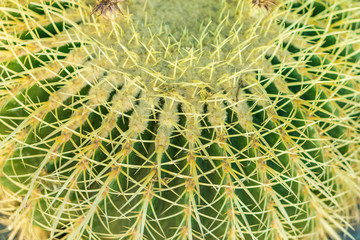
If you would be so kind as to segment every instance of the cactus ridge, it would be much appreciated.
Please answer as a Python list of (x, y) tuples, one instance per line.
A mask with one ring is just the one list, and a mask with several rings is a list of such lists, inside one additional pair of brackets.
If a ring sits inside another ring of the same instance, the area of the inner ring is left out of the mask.
[(346, 233), (355, 216), (359, 195), (360, 123), (360, 30), (359, 2), (347, 0), (282, 0), (269, 9), (253, 6), (250, 0), (173, 0), (124, 1), (116, 4), (122, 12), (107, 12), (102, 16), (91, 15), (95, 0), (63, 0), (5, 0), (0, 5), (1, 36), (0, 49), (0, 212), (5, 218), (1, 219), (12, 231), (10, 238), (29, 239), (322, 239), (329, 237), (340, 239), (338, 231)]

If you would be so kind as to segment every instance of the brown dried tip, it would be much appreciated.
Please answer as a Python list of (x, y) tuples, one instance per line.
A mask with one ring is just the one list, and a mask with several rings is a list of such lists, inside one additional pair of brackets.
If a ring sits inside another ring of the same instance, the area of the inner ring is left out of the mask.
[(91, 15), (95, 14), (99, 16), (101, 15), (102, 16), (113, 18), (118, 13), (123, 14), (117, 4), (120, 2), (122, 2), (125, 0), (100, 0), (95, 6), (91, 14)]
[(252, 3), (254, 6), (263, 7), (268, 11), (271, 9), (271, 5), (275, 5), (277, 4), (275, 0), (252, 0)]

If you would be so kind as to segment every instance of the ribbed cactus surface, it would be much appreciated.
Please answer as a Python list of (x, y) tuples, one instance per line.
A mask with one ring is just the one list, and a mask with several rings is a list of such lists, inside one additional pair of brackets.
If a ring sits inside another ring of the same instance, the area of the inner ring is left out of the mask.
[(3, 0), (0, 4), (0, 211), (2, 220), (12, 232), (10, 239), (135, 239), (230, 239), (274, 240), (279, 239), (340, 239), (337, 232), (345, 232), (358, 213), (356, 209), (360, 195), (360, 3), (355, 0), (285, 0), (281, 1), (221, 0), (102, 0), (101, 5), (93, 0)]

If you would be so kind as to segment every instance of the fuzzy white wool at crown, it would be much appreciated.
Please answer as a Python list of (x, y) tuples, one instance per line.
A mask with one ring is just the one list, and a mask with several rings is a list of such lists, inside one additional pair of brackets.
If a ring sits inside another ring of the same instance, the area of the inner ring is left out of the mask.
[[(254, 8), (244, 1), (193, 1), (185, 0), (169, 1), (153, 0), (151, 1), (131, 1), (120, 3), (123, 9), (130, 9), (124, 15), (120, 15), (114, 20), (115, 28), (106, 30), (117, 32), (116, 23), (121, 30), (104, 41), (103, 36), (92, 36), (113, 50), (121, 72), (127, 72), (134, 76), (139, 76), (143, 92), (148, 92), (147, 96), (157, 95), (158, 91), (180, 97), (179, 102), (183, 100), (183, 95), (191, 95), (201, 106), (205, 99), (201, 98), (208, 89), (219, 96), (219, 102), (223, 99), (234, 101), (241, 78), (246, 81), (248, 74), (256, 78), (255, 70), (262, 71), (264, 75), (273, 75), (273, 70), (269, 61), (265, 59), (266, 53), (276, 49), (274, 42), (281, 31), (275, 20), (269, 20), (270, 15), (260, 9)], [(241, 101), (237, 106), (241, 109), (246, 108)], [(263, 20), (267, 22), (265, 26), (260, 24)], [(103, 19), (106, 24), (110, 24), (109, 20)], [(275, 80), (281, 83), (281, 77)], [(254, 89), (260, 86), (252, 85)], [(241, 84), (247, 85), (249, 83), (245, 82)], [(222, 95), (224, 91), (229, 94)]]

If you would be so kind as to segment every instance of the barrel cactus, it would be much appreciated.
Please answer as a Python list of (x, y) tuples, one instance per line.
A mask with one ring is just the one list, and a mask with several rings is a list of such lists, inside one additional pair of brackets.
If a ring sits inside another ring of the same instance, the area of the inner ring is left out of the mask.
[(126, 0), (4, 0), (0, 2), (1, 35), (0, 56), (0, 221), (10, 229), (10, 239), (236, 239), (340, 239), (339, 233), (347, 231), (358, 215), (357, 207), (360, 194), (360, 122), (360, 3), (354, 0)]

